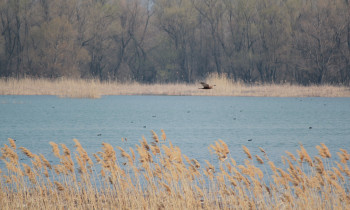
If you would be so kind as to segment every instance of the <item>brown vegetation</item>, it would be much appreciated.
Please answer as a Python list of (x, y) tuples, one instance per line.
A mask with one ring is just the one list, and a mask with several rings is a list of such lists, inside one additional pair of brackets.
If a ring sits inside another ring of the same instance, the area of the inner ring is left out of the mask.
[(104, 95), (180, 95), (217, 96), (251, 96), (274, 97), (350, 97), (350, 88), (343, 86), (321, 85), (303, 86), (286, 84), (282, 85), (274, 84), (263, 84), (249, 85), (233, 81), (224, 76), (216, 74), (212, 74), (205, 80), (210, 84), (216, 84), (216, 86), (208, 90), (198, 89), (202, 86), (199, 82), (190, 84), (179, 83), (173, 84), (142, 84), (134, 82), (127, 83), (109, 82), (102, 82), (94, 80), (70, 79), (51, 80), (45, 79), (0, 79), (0, 95), (55, 95), (61, 97), (86, 98), (99, 98)]
[(133, 80), (141, 83), (172, 82), (183, 82), (192, 83), (203, 78), (210, 73), (217, 72), (226, 74), (236, 82), (278, 84), (287, 82), (305, 85), (314, 84), (335, 84), (350, 85), (350, 5), (348, 0), (185, 0), (178, 1), (170, 0), (95, 0), (88, 1), (74, 0), (2, 0), (0, 4), (0, 77), (11, 77), (22, 78), (27, 76), (54, 79), (63, 77), (119, 81)]
[(328, 148), (323, 144), (317, 147), (319, 155), (311, 159), (302, 145), (296, 156), (289, 152), (286, 157), (282, 157), (283, 167), (277, 167), (268, 157), (264, 150), (260, 148), (263, 158), (257, 155), (253, 156), (247, 147), (243, 147), (244, 152), (248, 157), (241, 166), (230, 156), (230, 152), (226, 143), (220, 140), (208, 148), (217, 156), (218, 160), (212, 163), (206, 160), (201, 164), (196, 160), (185, 155), (167, 139), (163, 130), (161, 141), (156, 133), (152, 131), (153, 141), (149, 144), (145, 138), (134, 148), (125, 149), (117, 147), (118, 151), (110, 144), (102, 143), (102, 151), (93, 154), (94, 160), (87, 153), (78, 140), (74, 140), (76, 149), (72, 151), (63, 144), (59, 146), (51, 141), (54, 154), (58, 159), (57, 164), (52, 165), (41, 155), (34, 154), (24, 147), (20, 148), (30, 161), (31, 165), (19, 162), (17, 146), (13, 140), (9, 139), (10, 146), (6, 145), (1, 149), (1, 158), (7, 168), (1, 168), (0, 175), (0, 204), (2, 209), (159, 209), (310, 209), (346, 209), (350, 206), (349, 181), (350, 174), (349, 165), (350, 154), (342, 148), (337, 154), (341, 162), (333, 162)]

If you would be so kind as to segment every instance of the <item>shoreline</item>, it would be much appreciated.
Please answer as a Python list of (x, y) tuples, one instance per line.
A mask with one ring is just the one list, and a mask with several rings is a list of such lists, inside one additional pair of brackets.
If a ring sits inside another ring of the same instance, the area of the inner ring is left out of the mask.
[(74, 79), (61, 79), (57, 80), (39, 79), (30, 79), (26, 78), (17, 80), (12, 78), (8, 79), (0, 79), (0, 95), (52, 95), (60, 97), (79, 98), (100, 98), (101, 96), (116, 95), (157, 95), (180, 96), (221, 96), (244, 97), (333, 97), (350, 97), (350, 87), (343, 86), (321, 85), (304, 86), (285, 84), (274, 84), (252, 85), (231, 81), (226, 78), (218, 77), (220, 78), (207, 78), (206, 81), (210, 84), (216, 84), (215, 88), (207, 90), (201, 89), (199, 82), (191, 84), (178, 83), (164, 84), (142, 84), (134, 82), (127, 83), (109, 82), (102, 82), (94, 80)]

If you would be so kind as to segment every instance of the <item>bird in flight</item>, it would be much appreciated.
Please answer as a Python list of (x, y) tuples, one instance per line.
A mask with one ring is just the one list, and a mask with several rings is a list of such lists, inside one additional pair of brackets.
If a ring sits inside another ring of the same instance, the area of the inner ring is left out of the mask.
[(202, 89), (211, 89), (215, 86), (217, 85), (210, 85), (204, 82), (201, 82), (201, 83), (203, 87), (204, 88), (199, 88)]

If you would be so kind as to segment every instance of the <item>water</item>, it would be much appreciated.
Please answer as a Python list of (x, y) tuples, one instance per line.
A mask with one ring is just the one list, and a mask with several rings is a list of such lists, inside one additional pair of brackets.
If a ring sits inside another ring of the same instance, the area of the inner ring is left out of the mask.
[[(96, 100), (90, 99), (78, 99), (60, 98), (53, 96), (0, 96), (0, 145), (8, 144), (7, 138), (11, 137), (16, 140), (16, 144), (27, 148), (36, 154), (41, 153), (49, 159), (54, 159), (49, 142), (63, 143), (73, 150), (74, 143), (72, 139), (77, 138), (90, 155), (101, 150), (101, 143), (105, 142), (125, 148), (134, 147), (144, 135), (149, 142), (153, 139), (150, 130), (154, 130), (161, 136), (160, 129), (164, 129), (168, 138), (188, 156), (202, 161), (206, 159), (211, 161), (215, 160), (215, 156), (209, 153), (208, 146), (218, 139), (222, 139), (228, 144), (232, 156), (239, 162), (246, 158), (241, 146), (246, 145), (253, 154), (261, 154), (258, 147), (263, 147), (270, 157), (275, 163), (279, 164), (281, 155), (287, 150), (295, 154), (301, 142), (312, 157), (317, 154), (315, 146), (323, 142), (329, 147), (333, 157), (337, 158), (336, 152), (340, 147), (350, 151), (350, 98), (278, 98), (244, 97), (162, 96), (106, 96)], [(122, 142), (120, 138), (127, 138), (127, 142)], [(26, 159), (22, 154), (21, 158)]]

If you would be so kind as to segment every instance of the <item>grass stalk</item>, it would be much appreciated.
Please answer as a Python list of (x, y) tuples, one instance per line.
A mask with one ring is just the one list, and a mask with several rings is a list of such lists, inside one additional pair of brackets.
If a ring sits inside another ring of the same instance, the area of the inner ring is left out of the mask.
[[(242, 155), (247, 157), (243, 165), (238, 165), (230, 156), (230, 152), (226, 143), (220, 139), (209, 147), (216, 155), (217, 159), (211, 162), (207, 161), (202, 166), (195, 160), (191, 160), (169, 141), (159, 141), (157, 133), (152, 132), (153, 141), (149, 144), (144, 137), (136, 149), (129, 149), (137, 154), (130, 155), (123, 147), (114, 147), (108, 143), (103, 143), (95, 161), (91, 160), (79, 141), (75, 140), (75, 151), (62, 144), (61, 154), (57, 143), (50, 142), (58, 160), (56, 165), (51, 165), (43, 155), (37, 155), (22, 146), (18, 152), (13, 141), (9, 141), (10, 146), (6, 145), (1, 149), (1, 158), (5, 163), (5, 168), (1, 168), (0, 179), (0, 204), (3, 209), (35, 209), (44, 207), (48, 209), (109, 209), (113, 208), (124, 209), (200, 209), (234, 209), (239, 208), (248, 209), (270, 209), (275, 208), (298, 209), (346, 209), (350, 205), (349, 160), (347, 151), (340, 149), (339, 155), (343, 157), (341, 162), (332, 163), (332, 156), (324, 143), (317, 147), (320, 152), (320, 156), (310, 157), (304, 147), (300, 145), (299, 160), (291, 153), (287, 151), (288, 157), (282, 157), (285, 165), (278, 168), (271, 160), (267, 160), (267, 153), (261, 149), (266, 160), (255, 154), (251, 154), (248, 148), (243, 146)], [(20, 151), (24, 153), (28, 159), (32, 159), (32, 165), (23, 163), (17, 158)], [(160, 151), (153, 153), (151, 148), (158, 145)], [(70, 158), (75, 162), (73, 172), (71, 169)], [(38, 158), (42, 161), (42, 166), (38, 165)]]

